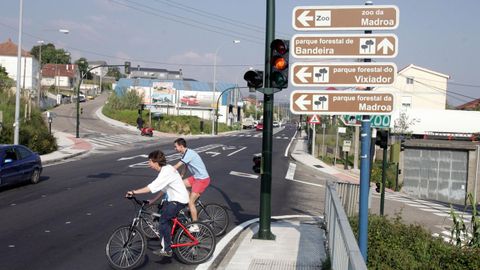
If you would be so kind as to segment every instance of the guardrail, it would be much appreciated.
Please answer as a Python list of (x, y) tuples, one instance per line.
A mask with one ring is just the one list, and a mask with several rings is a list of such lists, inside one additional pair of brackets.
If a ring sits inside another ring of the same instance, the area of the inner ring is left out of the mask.
[(332, 269), (337, 270), (349, 269), (350, 270), (367, 270), (365, 262), (360, 251), (341, 201), (336, 191), (335, 184), (328, 182), (326, 187), (325, 206), (325, 218), (327, 234), (327, 246), (330, 257)]

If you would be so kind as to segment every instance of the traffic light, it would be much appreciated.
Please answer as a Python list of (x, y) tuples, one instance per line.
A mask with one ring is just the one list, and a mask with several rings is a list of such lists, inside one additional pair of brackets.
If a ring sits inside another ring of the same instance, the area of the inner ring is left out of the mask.
[(257, 70), (248, 70), (244, 75), (244, 79), (246, 80), (247, 84), (251, 91), (257, 89), (263, 87), (263, 71)]
[(382, 148), (387, 148), (388, 146), (388, 140), (389, 134), (388, 130), (378, 130), (377, 133), (376, 138), (376, 142), (374, 143)]
[(271, 44), (271, 55), (270, 59), (271, 63), (271, 72), (270, 77), (271, 87), (281, 89), (288, 87), (288, 80), (289, 58), (289, 41), (287, 40), (275, 39)]
[(405, 149), (405, 139), (401, 139), (400, 147), (400, 151), (404, 151)]
[(380, 182), (376, 182), (376, 186), (375, 191), (378, 193), (382, 192), (381, 191), (381, 183)]
[(257, 154), (255, 156), (254, 154), (253, 160), (254, 166), (253, 164), (252, 170), (256, 173), (260, 173), (261, 171), (261, 155)]
[(131, 62), (126, 61), (124, 65), (125, 70), (125, 74), (130, 74), (131, 72)]

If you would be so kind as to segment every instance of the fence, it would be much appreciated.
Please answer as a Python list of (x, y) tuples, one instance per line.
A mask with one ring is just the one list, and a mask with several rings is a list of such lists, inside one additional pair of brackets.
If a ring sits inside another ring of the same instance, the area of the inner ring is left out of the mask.
[(325, 217), (327, 233), (327, 241), (328, 249), (331, 260), (332, 269), (337, 270), (349, 269), (350, 270), (366, 270), (367, 268), (359, 249), (358, 245), (351, 228), (345, 211), (335, 188), (335, 184), (329, 182), (326, 189), (325, 204)]

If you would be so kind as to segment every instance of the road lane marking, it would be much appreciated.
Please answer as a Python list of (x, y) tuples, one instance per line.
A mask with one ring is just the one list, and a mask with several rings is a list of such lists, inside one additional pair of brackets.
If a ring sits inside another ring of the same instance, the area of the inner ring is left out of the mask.
[(214, 157), (221, 154), (219, 152), (207, 151), (209, 152), (205, 152), (205, 154), (210, 155), (212, 156), (210, 157)]
[(287, 180), (300, 183), (314, 186), (319, 187), (324, 187), (324, 185), (312, 183), (299, 180), (291, 179), (287, 179)]
[(227, 156), (231, 156), (247, 148), (248, 147), (244, 147), (242, 148), (227, 155)]
[(292, 163), (289, 163), (289, 167), (287, 173), (285, 177), (285, 179), (289, 180), (293, 180), (294, 178), (294, 176), (296, 168), (296, 164)]
[(258, 179), (258, 175), (256, 175), (245, 173), (233, 171), (232, 172), (231, 170), (230, 175), (233, 175), (243, 177), (254, 179)]
[(285, 151), (285, 155), (283, 156), (287, 157), (288, 155), (289, 149), (294, 139), (295, 138), (298, 131), (299, 130), (296, 130), (294, 135), (292, 137), (289, 144), (288, 145)]

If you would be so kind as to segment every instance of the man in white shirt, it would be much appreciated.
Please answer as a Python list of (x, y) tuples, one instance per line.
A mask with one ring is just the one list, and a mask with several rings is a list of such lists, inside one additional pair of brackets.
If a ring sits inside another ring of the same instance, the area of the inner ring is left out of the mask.
[(162, 151), (158, 150), (150, 153), (148, 157), (149, 159), (149, 167), (159, 172), (158, 176), (148, 185), (139, 189), (128, 191), (125, 197), (130, 197), (136, 194), (151, 193), (161, 192), (166, 194), (168, 199), (164, 204), (160, 211), (161, 215), (159, 222), (159, 228), (160, 236), (163, 237), (164, 245), (164, 250), (160, 249), (153, 252), (155, 255), (170, 257), (172, 256), (171, 241), (171, 219), (177, 215), (180, 210), (184, 208), (189, 201), (189, 194), (178, 171), (172, 166), (167, 164), (165, 155)]

